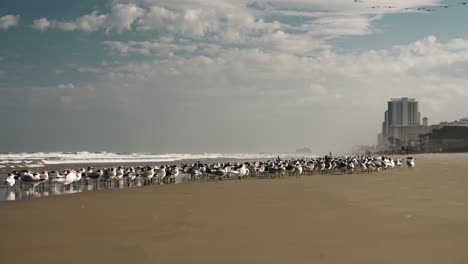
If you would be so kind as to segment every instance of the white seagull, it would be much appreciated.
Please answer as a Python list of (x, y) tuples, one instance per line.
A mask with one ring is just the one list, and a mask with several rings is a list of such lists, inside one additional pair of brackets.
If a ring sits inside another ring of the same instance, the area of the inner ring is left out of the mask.
[(8, 187), (12, 187), (14, 186), (16, 182), (15, 178), (15, 174), (11, 173), (9, 173), (7, 177), (4, 181), (4, 182)]
[(413, 169), (415, 166), (415, 159), (412, 157), (408, 157), (406, 161), (407, 165), (409, 169)]

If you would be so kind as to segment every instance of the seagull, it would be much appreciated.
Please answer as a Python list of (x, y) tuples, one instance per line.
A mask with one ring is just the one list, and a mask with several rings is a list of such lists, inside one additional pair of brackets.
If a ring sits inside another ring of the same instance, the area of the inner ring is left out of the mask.
[(95, 172), (91, 171), (86, 172), (86, 176), (91, 179), (92, 179), (96, 182), (104, 175), (104, 171), (101, 169), (100, 169), (96, 171)]
[(137, 175), (135, 168), (132, 167), (130, 168), (125, 172), (124, 177), (127, 177), (128, 185), (130, 184), (130, 181), (134, 181), (136, 179)]
[(295, 169), (293, 173), (295, 174), (297, 178), (301, 178), (300, 177), (303, 172), (303, 168), (299, 161), (297, 161), (294, 167)]
[(8, 187), (14, 187), (15, 183), (16, 183), (15, 174), (11, 173), (9, 173), (7, 177), (4, 181), (4, 182), (7, 186)]
[(249, 170), (246, 166), (246, 164), (242, 164), (238, 171), (239, 171), (238, 178), (239, 176), (239, 180), (240, 179), (247, 176), (249, 171)]
[(141, 177), (146, 181), (150, 181), (154, 176), (155, 172), (153, 167), (148, 167), (147, 169), (142, 172)]
[(26, 170), (23, 171), (21, 171), (19, 175), (20, 177), (20, 181), (27, 186), (29, 186), (33, 188), (38, 185), (45, 180), (41, 179), (40, 175), (36, 173), (31, 173), (30, 171)]
[(73, 183), (77, 180), (77, 175), (75, 171), (70, 170), (66, 170), (65, 173), (63, 184), (63, 185), (68, 186)]
[[(190, 169), (191, 179), (192, 181), (197, 180), (199, 180), (203, 174), (199, 165), (200, 164), (196, 164)], [(205, 172), (210, 173), (211, 173), (211, 169), (210, 168), (206, 169), (205, 167)]]
[(55, 183), (63, 183), (65, 181), (65, 177), (62, 175), (57, 171), (51, 171), (50, 182)]
[(162, 184), (167, 173), (166, 172), (166, 168), (163, 164), (158, 171), (157, 170), (156, 176), (158, 180), (158, 183)]
[(115, 175), (114, 179), (118, 180), (122, 179), (124, 175), (124, 171), (123, 167), (118, 167), (116, 173), (116, 177)]
[(110, 168), (109, 170), (105, 170), (104, 177), (107, 179), (114, 179), (116, 177), (117, 173), (115, 168)]
[(409, 169), (414, 169), (415, 165), (415, 159), (412, 157), (407, 157), (407, 158), (406, 162)]
[(180, 174), (179, 169), (177, 166), (174, 166), (170, 171), (170, 182), (168, 183), (175, 183), (176, 181), (176, 177)]
[(77, 171), (76, 172), (76, 177), (75, 182), (79, 182), (82, 178), (82, 175), (87, 171), (83, 168)]

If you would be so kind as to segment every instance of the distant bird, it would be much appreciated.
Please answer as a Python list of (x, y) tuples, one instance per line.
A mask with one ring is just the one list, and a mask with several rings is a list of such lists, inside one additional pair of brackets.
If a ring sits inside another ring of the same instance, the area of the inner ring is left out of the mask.
[(108, 170), (105, 170), (104, 173), (104, 178), (107, 179), (114, 179), (116, 177), (117, 173), (115, 168), (113, 167)]
[(167, 175), (166, 168), (163, 164), (156, 173), (156, 177), (158, 181), (158, 183), (162, 184), (164, 180), (164, 179), (166, 176)]
[(102, 169), (96, 170), (98, 171), (93, 171), (89, 169), (88, 170), (86, 173), (86, 176), (90, 179), (94, 180), (96, 184), (99, 179), (100, 181), (100, 178), (104, 175), (104, 171)]
[(75, 171), (71, 170), (66, 170), (64, 174), (65, 174), (65, 178), (63, 182), (63, 185), (68, 186), (77, 181), (77, 175)]
[(407, 158), (406, 162), (409, 169), (414, 169), (415, 165), (415, 159), (412, 157), (407, 157)]
[(148, 167), (147, 169), (142, 172), (141, 176), (144, 180), (146, 184), (147, 183), (152, 180), (153, 176), (154, 178), (155, 171), (153, 167)]
[(42, 179), (41, 179), (40, 175), (36, 173), (31, 173), (30, 171), (26, 170), (19, 172), (20, 181), (27, 186), (30, 187), (34, 188), (35, 187), (44, 181), (46, 180)]
[(4, 181), (4, 182), (7, 186), (8, 187), (14, 187), (15, 183), (16, 183), (15, 174), (11, 173), (9, 173), (7, 177)]
[(403, 164), (402, 165), (402, 160), (401, 159), (397, 159), (396, 161), (396, 165), (397, 167), (401, 167)]
[(417, 10), (419, 11), (430, 12), (433, 10), (426, 8), (418, 8)]
[(169, 183), (174, 183), (176, 182), (176, 178), (180, 173), (179, 168), (177, 166), (173, 166), (170, 171), (170, 174)]
[(134, 181), (135, 180), (137, 176), (135, 168), (132, 167), (130, 168), (125, 172), (124, 177), (127, 177), (127, 179), (130, 183), (130, 181)]

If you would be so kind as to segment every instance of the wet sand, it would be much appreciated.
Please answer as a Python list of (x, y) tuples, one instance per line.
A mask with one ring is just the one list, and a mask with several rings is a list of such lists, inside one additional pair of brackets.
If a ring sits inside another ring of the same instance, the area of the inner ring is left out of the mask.
[(416, 155), (416, 170), (402, 169), (375, 174), (331, 175), (268, 180), (254, 179), (239, 181), (207, 182), (101, 191), (23, 201), (0, 203), (2, 234), (0, 253), (4, 263), (227, 263), (464, 263), (468, 263), (468, 155), (464, 154)]

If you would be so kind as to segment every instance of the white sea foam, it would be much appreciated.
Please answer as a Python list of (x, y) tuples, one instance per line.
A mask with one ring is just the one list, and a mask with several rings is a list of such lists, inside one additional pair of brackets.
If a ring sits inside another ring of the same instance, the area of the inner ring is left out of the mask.
[(57, 152), (52, 152), (48, 153), (42, 152), (34, 153), (12, 153), (0, 154), (0, 163), (4, 166), (10, 166), (40, 167), (46, 164), (67, 164), (78, 163), (82, 164), (87, 163), (126, 163), (133, 162), (138, 163), (161, 162), (171, 162), (183, 160), (195, 160), (218, 159), (238, 159), (242, 160), (261, 159), (270, 159), (279, 156), (282, 158), (304, 157), (304, 154), (292, 153), (293, 154), (281, 153), (262, 153), (244, 154), (240, 153), (234, 154), (207, 153), (201, 154), (165, 154), (143, 153), (123, 153), (101, 152), (75, 152), (71, 153)]

